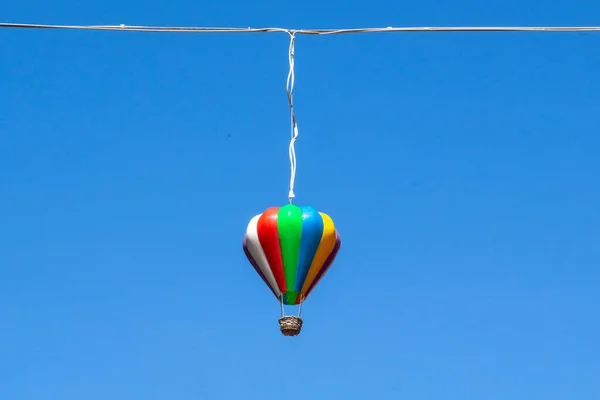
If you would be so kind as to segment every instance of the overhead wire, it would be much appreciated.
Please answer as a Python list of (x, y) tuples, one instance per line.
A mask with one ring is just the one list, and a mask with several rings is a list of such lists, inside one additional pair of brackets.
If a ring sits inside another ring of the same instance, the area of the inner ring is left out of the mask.
[(72, 25), (38, 24), (0, 22), (0, 28), (31, 29), (60, 29), (83, 30), (124, 31), (149, 32), (174, 32), (197, 33), (267, 33), (280, 32), (302, 35), (331, 35), (336, 34), (412, 32), (595, 32), (600, 31), (600, 26), (490, 26), (454, 27), (450, 26), (414, 27), (395, 27), (391, 26), (385, 27), (361, 28), (321, 29), (292, 29), (277, 27), (264, 27), (260, 28), (244, 27), (183, 27), (128, 25), (123, 24), (115, 25)]

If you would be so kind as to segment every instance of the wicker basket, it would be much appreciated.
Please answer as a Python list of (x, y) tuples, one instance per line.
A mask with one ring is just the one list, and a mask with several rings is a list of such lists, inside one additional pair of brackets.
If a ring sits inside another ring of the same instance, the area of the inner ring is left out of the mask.
[(283, 335), (286, 336), (296, 336), (300, 333), (302, 326), (303, 322), (301, 318), (294, 316), (286, 316), (279, 319), (280, 328)]

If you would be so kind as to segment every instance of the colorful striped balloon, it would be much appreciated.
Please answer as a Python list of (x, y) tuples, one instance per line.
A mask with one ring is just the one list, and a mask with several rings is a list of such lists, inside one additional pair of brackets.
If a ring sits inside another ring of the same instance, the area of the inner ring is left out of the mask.
[(272, 207), (252, 218), (248, 225), (243, 242), (243, 249), (249, 261), (277, 298), (283, 298), (283, 303), (287, 305), (299, 304), (304, 301), (332, 265), (341, 245), (340, 237), (331, 218), (309, 206), (300, 207), (289, 204), (282, 207)]

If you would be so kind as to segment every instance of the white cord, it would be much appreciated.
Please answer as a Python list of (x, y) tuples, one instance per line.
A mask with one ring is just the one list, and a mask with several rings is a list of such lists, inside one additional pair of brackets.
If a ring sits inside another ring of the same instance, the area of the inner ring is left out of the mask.
[(284, 32), (290, 34), (289, 59), (290, 68), (287, 80), (287, 91), (291, 117), (291, 138), (289, 148), (289, 152), (291, 175), (290, 179), (289, 200), (291, 204), (294, 197), (294, 187), (296, 171), (296, 157), (294, 145), (298, 135), (298, 128), (293, 107), (293, 92), (295, 80), (294, 61), (295, 34), (316, 35), (324, 35), (385, 32), (519, 32), (600, 32), (600, 26), (530, 27), (397, 27), (367, 28), (321, 29), (304, 29), (292, 30), (274, 27), (260, 28), (181, 27), (149, 26), (128, 26), (124, 24), (116, 25), (55, 25), (12, 23), (0, 23), (0, 28), (51, 29), (72, 29), (120, 31), (159, 32), (232, 33), (255, 33)]
[(289, 148), (290, 167), (291, 171), (290, 183), (290, 187), (288, 196), (290, 204), (292, 203), (295, 196), (294, 191), (294, 187), (296, 171), (296, 165), (295, 142), (298, 136), (298, 127), (293, 106), (293, 93), (295, 81), (295, 66), (294, 62), (295, 38), (295, 31), (287, 31), (290, 36), (289, 54), (289, 71), (287, 79), (286, 88), (291, 118), (291, 138)]
[(391, 27), (326, 29), (297, 29), (293, 30), (275, 27), (253, 28), (194, 27), (143, 26), (137, 26), (121, 24), (117, 25), (61, 25), (14, 23), (0, 22), (0, 28), (50, 29), (73, 29), (96, 30), (123, 31), (154, 32), (221, 33), (258, 33), (281, 32), (310, 35), (321, 35), (390, 32), (596, 32), (600, 31), (600, 26), (517, 26), (447, 27)]

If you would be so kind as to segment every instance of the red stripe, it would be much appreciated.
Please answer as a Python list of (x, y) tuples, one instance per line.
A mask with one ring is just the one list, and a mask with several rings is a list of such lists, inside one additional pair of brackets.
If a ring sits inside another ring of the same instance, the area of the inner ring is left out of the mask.
[(282, 257), (278, 232), (278, 219), (277, 221), (279, 207), (272, 207), (265, 210), (257, 222), (257, 232), (260, 243), (263, 249), (277, 283), (282, 293), (287, 292), (286, 287)]

